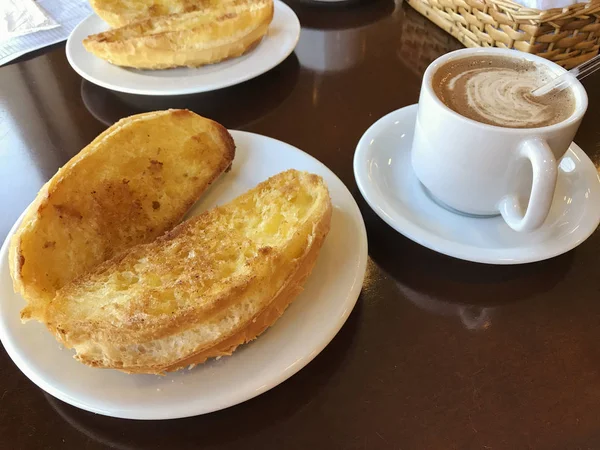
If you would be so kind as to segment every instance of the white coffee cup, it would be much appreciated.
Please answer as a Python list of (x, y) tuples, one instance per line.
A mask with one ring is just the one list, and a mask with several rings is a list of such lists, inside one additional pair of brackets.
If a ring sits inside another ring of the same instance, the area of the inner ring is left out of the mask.
[(472, 56), (491, 55), (528, 60), (546, 67), (558, 75), (566, 70), (552, 62), (537, 56), (513, 50), (494, 48), (470, 48), (455, 51), (442, 56), (434, 61), (425, 71), (420, 96), (412, 150), (412, 166), (417, 177), (436, 201), (458, 212), (478, 216), (501, 215), (509, 226), (516, 231), (530, 231), (540, 227), (544, 222), (550, 210), (555, 189), (558, 170), (557, 163), (569, 148), (587, 108), (588, 100), (583, 86), (575, 79), (571, 87), (576, 100), (575, 110), (569, 118), (557, 124), (536, 128), (507, 128), (485, 124), (463, 117), (446, 106), (435, 94), (432, 84), (432, 78), (436, 70), (450, 61)]

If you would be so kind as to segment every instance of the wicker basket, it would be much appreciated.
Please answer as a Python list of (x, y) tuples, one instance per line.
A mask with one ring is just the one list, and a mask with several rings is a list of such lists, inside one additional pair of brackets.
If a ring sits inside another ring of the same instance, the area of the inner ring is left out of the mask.
[(408, 7), (401, 9), (401, 37), (397, 51), (400, 60), (404, 62), (407, 69), (415, 73), (419, 79), (422, 77), (427, 67), (436, 59), (446, 53), (463, 47), (459, 41), (442, 29), (434, 26), (423, 16), (413, 9)]
[(565, 8), (552, 9), (543, 11), (524, 7), (509, 0), (407, 0), (409, 5), (440, 27), (458, 39), (467, 47), (476, 47), (491, 46), (515, 49), (547, 58), (569, 69), (597, 55), (600, 47), (600, 0), (592, 0), (588, 3), (578, 3)]

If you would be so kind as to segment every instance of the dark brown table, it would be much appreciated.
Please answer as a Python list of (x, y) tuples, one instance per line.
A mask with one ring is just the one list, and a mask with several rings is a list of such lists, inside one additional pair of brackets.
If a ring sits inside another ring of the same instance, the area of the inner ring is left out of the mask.
[[(314, 155), (341, 177), (358, 201), (367, 224), (370, 252), (367, 276), (358, 304), (338, 336), (313, 362), (289, 380), (257, 398), (224, 411), (188, 419), (154, 422), (119, 420), (81, 411), (49, 396), (29, 381), (0, 349), (0, 449), (7, 449), (466, 449), (600, 449), (600, 231), (575, 250), (553, 260), (524, 266), (498, 267), (467, 263), (434, 253), (397, 234), (371, 211), (358, 192), (351, 168), (356, 141), (375, 120), (390, 111), (417, 102), (421, 75), (430, 60), (461, 45), (407, 6), (385, 0), (334, 7), (293, 4), (304, 27), (298, 51), (271, 72), (243, 84), (212, 93), (175, 98), (152, 98), (114, 93), (81, 80), (67, 62), (62, 44), (0, 69), (0, 235), (2, 239), (41, 186), (64, 163), (104, 129), (123, 116), (151, 109), (186, 107), (230, 126), (281, 139)], [(600, 73), (585, 80), (591, 104), (576, 141), (600, 167)]]

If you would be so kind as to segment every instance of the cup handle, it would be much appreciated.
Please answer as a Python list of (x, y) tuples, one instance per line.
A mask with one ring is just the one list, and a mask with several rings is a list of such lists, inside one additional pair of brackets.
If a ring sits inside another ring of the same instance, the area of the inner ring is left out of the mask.
[(545, 140), (538, 138), (524, 140), (519, 147), (520, 156), (529, 159), (531, 163), (533, 176), (532, 187), (529, 203), (524, 214), (521, 203), (515, 194), (508, 195), (502, 199), (499, 205), (500, 213), (508, 225), (517, 232), (535, 230), (542, 225), (549, 213), (555, 191), (557, 175), (557, 165), (553, 153)]

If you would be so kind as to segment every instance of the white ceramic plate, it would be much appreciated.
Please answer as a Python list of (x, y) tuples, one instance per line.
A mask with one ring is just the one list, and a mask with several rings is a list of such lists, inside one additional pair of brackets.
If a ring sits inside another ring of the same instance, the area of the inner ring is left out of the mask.
[(489, 218), (474, 218), (453, 213), (435, 203), (426, 193), (413, 172), (410, 157), (417, 106), (412, 105), (393, 112), (380, 119), (367, 130), (359, 142), (354, 157), (354, 173), (360, 191), (373, 210), (394, 229), (414, 241), (437, 252), (469, 261), (493, 264), (518, 264), (544, 260), (564, 253), (579, 245), (593, 233), (600, 221), (600, 178), (594, 164), (574, 142), (560, 162), (556, 190), (550, 214), (542, 227), (530, 233), (519, 233), (511, 229), (500, 216)]
[(161, 70), (139, 70), (116, 66), (87, 52), (83, 46), (83, 39), (89, 35), (105, 31), (110, 27), (95, 14), (83, 20), (73, 31), (67, 40), (66, 53), (69, 63), (79, 75), (91, 82), (109, 89), (127, 93), (147, 95), (178, 95), (204, 92), (214, 90), (241, 83), (264, 73), (276, 66), (292, 53), (298, 41), (300, 33), (300, 22), (290, 7), (280, 1), (275, 0), (274, 16), (266, 36), (257, 47), (245, 55), (221, 63), (195, 68), (180, 68)]
[(359, 296), (366, 268), (367, 254), (367, 239), (363, 219), (351, 194), (340, 180), (323, 164), (300, 150), (277, 140), (241, 131), (231, 131), (238, 147), (232, 170), (221, 178), (192, 210), (192, 215), (218, 204), (223, 204), (272, 175), (293, 167), (319, 174), (327, 181), (334, 208), (330, 232), (324, 243), (315, 267), (302, 293), (275, 324), (256, 340), (239, 348), (232, 356), (210, 361), (191, 370), (185, 370), (163, 376), (143, 375), (128, 375), (117, 371), (90, 368), (74, 360), (72, 351), (61, 348), (52, 335), (39, 322), (20, 323), (19, 314), (25, 300), (13, 293), (8, 264), (8, 242), (21, 219), (14, 226), (0, 251), (0, 338), (9, 355), (26, 376), (50, 394), (76, 407), (109, 416), (138, 419), (167, 419), (197, 415), (229, 407), (261, 394), (287, 379), (309, 363), (332, 339), (347, 319)]

